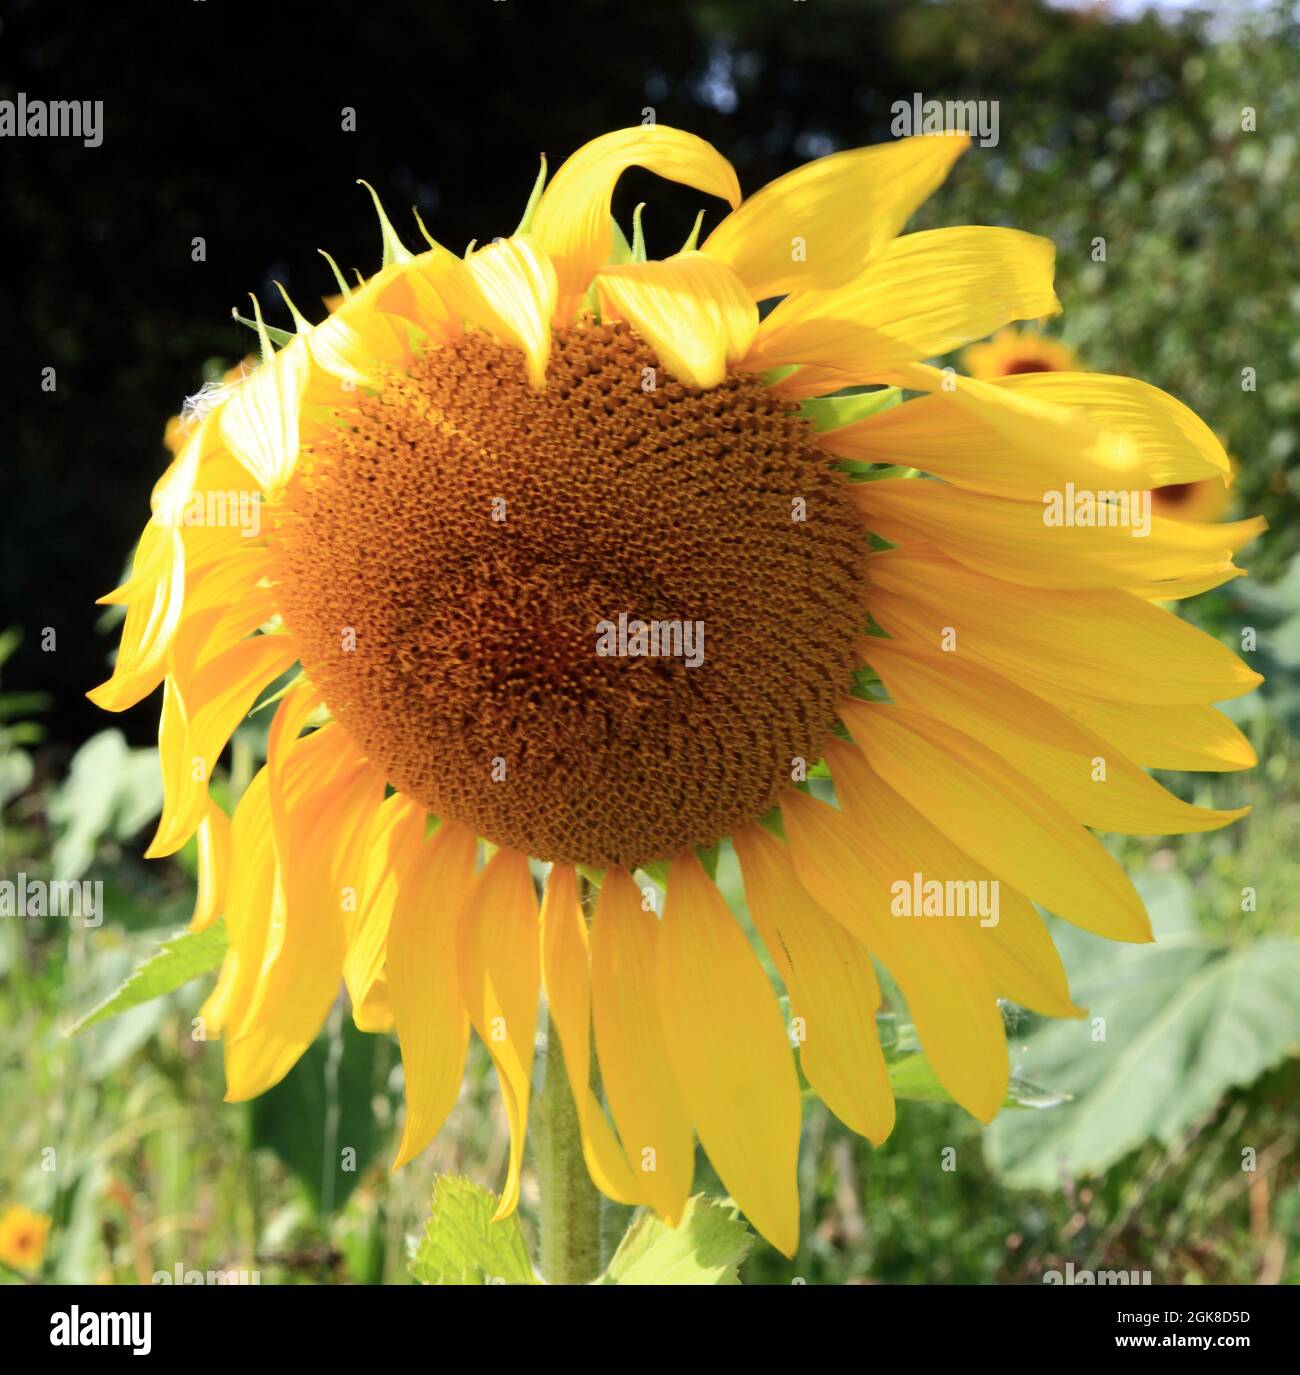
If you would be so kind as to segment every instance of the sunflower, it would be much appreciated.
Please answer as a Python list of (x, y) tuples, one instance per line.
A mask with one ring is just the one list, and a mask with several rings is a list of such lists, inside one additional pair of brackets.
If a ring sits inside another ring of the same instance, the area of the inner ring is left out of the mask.
[(1036, 330), (1005, 328), (987, 342), (973, 344), (963, 350), (961, 357), (962, 367), (973, 377), (984, 380), (1028, 373), (1077, 371), (1078, 363), (1074, 350), (1061, 341), (1044, 335)]
[(0, 1219), (0, 1262), (16, 1270), (27, 1272), (36, 1270), (41, 1264), (51, 1223), (50, 1217), (35, 1212), (22, 1205), (9, 1205)]
[(1218, 520), (1228, 505), (1233, 474), (1206, 479), (1200, 481), (1171, 484), (1152, 490), (1152, 509), (1158, 515), (1175, 520), (1206, 522)]
[[(1227, 471), (1222, 446), (1185, 406), (1139, 381), (1071, 372), (952, 382), (921, 361), (1056, 309), (1051, 242), (1007, 227), (899, 232), (967, 145), (963, 137), (920, 137), (821, 158), (742, 200), (731, 164), (696, 136), (660, 125), (604, 134), (537, 183), (518, 231), (460, 256), (435, 243), (412, 255), (378, 205), (384, 264), (317, 326), (301, 318), (276, 352), (258, 313), (265, 361), (196, 416), (155, 497), (127, 582), (105, 599), (127, 607), (114, 675), (91, 698), (120, 711), (162, 684), (163, 813), (149, 856), (169, 856), (198, 833), (197, 929), (225, 916), (229, 953), (202, 1016), (223, 1041), (229, 1100), (247, 1100), (281, 1079), (316, 1035), (343, 981), (359, 1028), (397, 1031), (408, 1104), (397, 1164), (426, 1147), (455, 1103), (472, 1027), (494, 1060), (512, 1135), (501, 1215), (518, 1200), (540, 991), (557, 1027), (591, 1178), (609, 1197), (679, 1220), (691, 1188), (696, 1138), (755, 1227), (788, 1255), (797, 1245), (800, 1082), (794, 1062), (841, 1121), (879, 1144), (896, 1113), (876, 1028), (878, 959), (896, 981), (934, 1068), (957, 1103), (988, 1122), (1008, 1092), (1001, 996), (1048, 1015), (1081, 1016), (1036, 904), (1117, 941), (1152, 939), (1141, 899), (1090, 829), (1153, 834), (1217, 828), (1241, 814), (1186, 805), (1144, 769), (1241, 770), (1254, 762), (1246, 739), (1210, 705), (1260, 681), (1225, 648), (1156, 605), (1224, 583), (1256, 523), (1196, 528), (1157, 519), (1142, 541), (1117, 528), (1046, 528), (1043, 489), (1190, 482)], [(636, 164), (732, 206), (706, 240), (654, 261), (610, 219), (615, 181)], [(271, 683), (292, 673), (276, 698), (266, 760), (228, 818), (207, 782), (233, 730)], [(1000, 883), (1000, 920), (932, 922), (894, 917), (900, 885)], [(259, 533), (181, 516), (255, 485), (264, 515)], [(712, 869), (723, 840), (738, 860), (754, 939), (723, 898)], [(789, 1024), (754, 947), (760, 941), (790, 997)], [(593, 1044), (605, 1092), (590, 1091)]]

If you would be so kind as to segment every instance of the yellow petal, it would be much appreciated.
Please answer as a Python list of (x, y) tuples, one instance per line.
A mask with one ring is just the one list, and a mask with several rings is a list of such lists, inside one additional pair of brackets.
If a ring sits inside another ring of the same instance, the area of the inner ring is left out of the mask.
[[(860, 750), (843, 741), (830, 741), (825, 758), (834, 778), (837, 798), (849, 817), (874, 832), (882, 844), (902, 862), (902, 872), (895, 876), (906, 884), (919, 872), (925, 881), (993, 884), (982, 891), (996, 895), (996, 913), (967, 920), (958, 916), (957, 946), (979, 959), (995, 992), (1044, 1015), (1066, 1018), (1082, 1015), (1070, 998), (1066, 973), (1044, 922), (1028, 900), (964, 853), (870, 768)], [(947, 921), (939, 936), (952, 940)], [(976, 902), (966, 910), (977, 911)]]
[(773, 181), (745, 201), (712, 232), (701, 251), (734, 269), (755, 301), (797, 291), (830, 289), (846, 283), (900, 231), (913, 212), (945, 179), (954, 161), (970, 146), (967, 135), (912, 137), (870, 147), (832, 154), (809, 163)]
[(661, 928), (656, 916), (642, 909), (641, 897), (629, 873), (612, 868), (604, 875), (590, 936), (592, 1013), (598, 1054), (609, 1106), (641, 1193), (671, 1227), (679, 1222), (690, 1191), (694, 1164), (693, 1130), (665, 1052), (665, 1035), (658, 998), (656, 969)]
[[(225, 1004), (224, 1024), (237, 1028), (255, 992), (272, 923), (283, 920), (283, 897), (273, 840), (269, 800), (269, 777), (265, 766), (257, 772), (236, 806), (231, 825), (232, 864), (226, 907), (226, 924), (229, 947), (238, 957), (235, 980)], [(242, 1083), (230, 1074), (229, 1040), (227, 1036), (227, 1067), (228, 1099), (233, 1102), (244, 1096)]]
[(1162, 595), (1171, 579), (1211, 576), (1222, 582), (1235, 575), (1231, 552), (1254, 539), (1264, 526), (1259, 520), (1217, 525), (1188, 524), (1150, 515), (1150, 506), (1129, 506), (1129, 514), (1142, 526), (1047, 524), (1051, 509), (1045, 502), (1016, 501), (962, 490), (945, 484), (904, 479), (886, 479), (853, 485), (851, 493), (869, 529), (894, 543), (932, 542), (956, 560), (987, 575), (1030, 586), (1053, 588), (1116, 587)]
[(423, 851), (411, 874), (410, 891), (395, 908), (388, 940), (389, 989), (403, 1061), (407, 1109), (405, 1127), (393, 1169), (397, 1169), (429, 1145), (456, 1101), (465, 1062), (469, 1026), (456, 975), (456, 932), (462, 904), (474, 881), (477, 842), (472, 833), (450, 822), (443, 823)]
[(230, 819), (216, 803), (210, 800), (206, 814), (198, 829), (198, 879), (195, 905), (189, 928), (196, 933), (207, 929), (223, 914), (231, 860)]
[[(1047, 490), (1063, 490), (1067, 482), (1082, 490), (1149, 489), (1163, 484), (1190, 482), (1216, 475), (1228, 462), (1219, 442), (1189, 409), (1157, 389), (1132, 379), (1089, 374), (1039, 374), (1014, 375), (973, 389), (966, 379), (957, 379), (953, 392), (940, 391), (818, 435), (818, 441), (832, 453), (859, 461), (907, 465), (971, 490), (1040, 503)], [(1071, 429), (1067, 421), (1074, 412), (1086, 422)]]
[(169, 675), (160, 729), (160, 753), (163, 777), (164, 805), (158, 829), (145, 855), (156, 859), (177, 851), (201, 823), (208, 806), (208, 784), (217, 761), (238, 724), (245, 718), (262, 690), (295, 661), (297, 649), (287, 635), (260, 635), (240, 642), (208, 664), (196, 675), (188, 700), (182, 700), (179, 686)]
[(988, 746), (1056, 801), (1075, 821), (1102, 830), (1145, 835), (1173, 834), (1218, 829), (1243, 815), (1250, 809), (1220, 810), (1191, 806), (1167, 791), (1115, 748), (1068, 716), (1008, 679), (953, 655), (876, 637), (864, 642), (864, 651), (895, 702), (941, 720)]
[(509, 1168), (496, 1217), (506, 1217), (517, 1206), (528, 1112), (540, 979), (538, 907), (527, 859), (516, 851), (500, 849), (489, 859), (463, 906), (457, 941), (458, 970), (466, 1011), (495, 1063), (510, 1126), (511, 1140)]
[(1163, 705), (1200, 704), (1232, 698), (1249, 691), (1263, 680), (1220, 643), (1179, 618), (1119, 589), (1074, 590), (1067, 596), (986, 576), (931, 551), (902, 548), (872, 555), (868, 561), (873, 616), (889, 633), (932, 648), (954, 651), (1056, 700), (1061, 690), (1106, 700)]
[(1013, 320), (1052, 315), (1061, 309), (1052, 288), (1054, 249), (1050, 240), (1005, 228), (969, 227), (925, 231), (892, 240), (857, 277), (839, 289), (826, 292), (802, 292), (788, 298), (765, 319), (744, 366), (759, 370), (790, 364), (805, 364), (838, 369), (848, 381), (871, 381), (901, 365), (950, 351)]
[(787, 1256), (793, 1256), (798, 1244), (799, 1216), (797, 1169), (801, 1114), (797, 1075), (774, 993), (726, 903), (693, 854), (675, 859), (670, 866), (665, 913), (659, 938), (658, 987), (665, 1042), (682, 1097), (708, 1156), (726, 1187), (758, 1231)]
[(347, 910), (347, 950), (343, 971), (355, 1013), (364, 1008), (373, 985), (382, 975), (390, 925), (407, 879), (407, 872), (422, 848), (426, 818), (424, 809), (403, 793), (394, 793), (383, 801), (373, 818), (350, 883), (355, 901)]
[(678, 380), (703, 389), (715, 387), (725, 378), (728, 368), (747, 353), (758, 326), (757, 309), (738, 278), (723, 264), (711, 261), (699, 252), (686, 252), (665, 260), (622, 265), (601, 270), (597, 280), (602, 295), (617, 315), (629, 321)]
[(1142, 767), (1186, 771), (1231, 771), (1253, 768), (1258, 761), (1254, 750), (1239, 728), (1213, 707), (1202, 705), (1149, 705), (1100, 699), (1053, 684), (1046, 690), (1041, 683), (1033, 683), (1036, 692), (1108, 741)]
[(310, 369), (309, 355), (304, 336), (295, 336), (287, 346), (263, 362), (224, 403), (220, 415), (220, 431), (225, 442), (267, 495), (276, 494), (290, 477), (297, 458), (299, 438), (299, 412)]
[(891, 1133), (895, 1119), (895, 1104), (875, 1026), (881, 995), (868, 953), (800, 887), (787, 851), (772, 835), (753, 824), (732, 838), (742, 866), (748, 910), (790, 994), (792, 1014), (801, 1019), (800, 1060), (810, 1084), (841, 1121), (878, 1145)]
[(1141, 942), (1153, 939), (1144, 906), (1126, 875), (1104, 848), (1053, 801), (986, 747), (948, 726), (912, 710), (845, 699), (840, 706), (841, 716), (874, 769), (958, 846), (1009, 884), (1066, 920), (1110, 939)]
[(482, 295), (507, 333), (507, 339), (522, 349), (525, 355), (530, 383), (535, 388), (543, 387), (551, 340), (551, 320), (555, 310), (558, 288), (555, 267), (532, 235), (522, 234), (487, 245), (469, 258), (468, 266)]
[[(570, 866), (555, 865), (549, 875), (541, 911), (543, 983), (552, 1020), (558, 1032), (569, 1086), (573, 1094), (588, 1172), (601, 1191), (618, 1202), (632, 1205), (644, 1199), (627, 1159), (589, 1083), (591, 1027), (590, 1010), (590, 961), (587, 924), (581, 909), (574, 872)], [(548, 1046), (548, 1055), (561, 1049)]]
[(782, 801), (782, 815), (798, 879), (814, 900), (885, 964), (900, 987), (924, 1049), (940, 1079), (956, 1101), (983, 1122), (991, 1121), (1005, 1098), (1009, 1067), (1004, 1029), (991, 984), (980, 961), (966, 952), (967, 939), (892, 917), (890, 883), (905, 877), (903, 861), (884, 848), (875, 832), (828, 805), (795, 790)]
[(193, 681), (199, 669), (231, 648), (276, 615), (275, 591), (262, 583), (270, 574), (271, 562), (268, 550), (244, 548), (196, 571), (191, 567), (186, 579), (185, 604), (168, 651), (168, 665), (187, 701), (194, 701)]
[(664, 177), (726, 200), (734, 207), (740, 203), (739, 186), (731, 165), (709, 144), (689, 133), (663, 125), (647, 125), (611, 132), (591, 140), (563, 163), (541, 196), (530, 229), (556, 266), (559, 288), (556, 323), (567, 323), (597, 270), (609, 260), (612, 247), (611, 197), (621, 173), (633, 166), (642, 166)]
[(185, 577), (185, 549), (179, 531), (150, 522), (145, 528), (134, 557), (131, 578), (122, 588), (99, 600), (104, 603), (128, 606), (113, 674), (109, 680), (87, 693), (90, 700), (107, 711), (122, 711), (135, 704), (161, 683), (166, 671), (166, 654), (182, 613)]

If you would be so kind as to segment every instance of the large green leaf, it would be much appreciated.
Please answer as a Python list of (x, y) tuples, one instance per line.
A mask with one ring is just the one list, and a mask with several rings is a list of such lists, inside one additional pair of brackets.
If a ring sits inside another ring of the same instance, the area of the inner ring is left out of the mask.
[(78, 1020), (68, 1030), (67, 1035), (74, 1035), (142, 1004), (174, 991), (193, 979), (218, 967), (223, 959), (226, 947), (225, 922), (219, 921), (201, 933), (182, 932), (163, 943), (155, 953), (128, 975), (119, 988)]
[(496, 1222), (492, 1220), (499, 1200), (485, 1189), (462, 1177), (439, 1176), (434, 1185), (431, 1215), (422, 1238), (409, 1264), (412, 1275), (423, 1283), (440, 1285), (537, 1284), (530, 1262), (526, 1243), (515, 1214)]
[(381, 1144), (373, 1107), (376, 1094), (385, 1092), (391, 1046), (388, 1038), (361, 1033), (337, 1006), (326, 1028), (281, 1081), (251, 1102), (251, 1145), (272, 1150), (298, 1177), (315, 1207), (325, 1216), (340, 1210)]
[(652, 1213), (642, 1213), (627, 1231), (599, 1284), (627, 1285), (739, 1285), (738, 1268), (755, 1241), (733, 1204), (696, 1195), (689, 1200), (677, 1229), (671, 1229)]
[(1233, 947), (1210, 943), (1195, 935), (1168, 886), (1158, 902), (1148, 902), (1161, 939), (1155, 946), (1110, 943), (1071, 929), (1056, 930), (1076, 1001), (1090, 1009), (1086, 1019), (1046, 1023), (1025, 1040), (1035, 1073), (1072, 1094), (1073, 1101), (1050, 1113), (999, 1116), (985, 1137), (988, 1160), (1010, 1185), (1053, 1188), (1063, 1175), (1098, 1174), (1150, 1137), (1167, 1145), (1213, 1108), (1228, 1089), (1249, 1083), (1300, 1046), (1300, 942), (1274, 937)]

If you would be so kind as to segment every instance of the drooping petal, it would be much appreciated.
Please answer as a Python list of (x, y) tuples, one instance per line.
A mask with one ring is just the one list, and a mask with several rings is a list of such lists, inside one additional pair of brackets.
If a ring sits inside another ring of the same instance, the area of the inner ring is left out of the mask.
[(612, 246), (611, 199), (616, 182), (626, 169), (640, 165), (664, 177), (726, 200), (734, 207), (740, 203), (739, 185), (732, 167), (712, 146), (695, 136), (665, 125), (647, 125), (611, 132), (591, 140), (563, 163), (542, 193), (530, 228), (555, 265), (559, 287), (555, 322), (566, 324), (596, 271), (609, 260)]
[(814, 900), (885, 964), (901, 989), (924, 1049), (941, 1081), (957, 1102), (983, 1122), (991, 1121), (1005, 1098), (1009, 1069), (1005, 1034), (992, 987), (980, 962), (960, 948), (968, 942), (891, 916), (891, 883), (910, 877), (901, 859), (884, 848), (875, 832), (825, 803), (794, 790), (782, 801), (782, 814), (798, 879)]
[(274, 908), (253, 993), (242, 1016), (232, 1020), (227, 1036), (226, 1061), (232, 1088), (242, 1098), (255, 1096), (275, 1084), (294, 1066), (317, 1035), (340, 990), (346, 941), (340, 874), (365, 833), (382, 796), (384, 780), (364, 763), (339, 727), (329, 725), (286, 748), (283, 777), (270, 777), (270, 801), (283, 900)]
[(261, 691), (296, 660), (297, 649), (288, 635), (261, 635), (239, 642), (199, 671), (185, 699), (174, 679), (168, 678), (160, 729), (160, 753), (163, 777), (164, 805), (158, 829), (146, 852), (146, 858), (158, 858), (176, 852), (200, 825), (208, 806), (208, 785), (217, 761), (238, 724), (245, 718)]
[(874, 769), (961, 848), (1009, 884), (1063, 918), (1109, 939), (1140, 942), (1153, 939), (1145, 908), (1124, 871), (1104, 848), (1053, 801), (988, 748), (937, 720), (905, 708), (846, 699), (840, 705), (841, 716)]
[(193, 932), (197, 933), (207, 929), (223, 914), (231, 859), (229, 816), (214, 802), (209, 800), (207, 811), (198, 829), (198, 878), (195, 905), (189, 928)]
[(563, 1061), (576, 1108), (588, 1172), (601, 1191), (618, 1202), (633, 1204), (643, 1201), (644, 1194), (594, 1092), (589, 1085), (591, 1029), (590, 1000), (590, 957), (587, 925), (578, 896), (576, 876), (571, 866), (555, 865), (549, 874), (541, 914), (542, 938), (542, 975), (551, 1017), (558, 1033), (562, 1047), (548, 1048), (548, 1055), (562, 1048)]
[(388, 934), (396, 905), (401, 899), (408, 871), (422, 849), (426, 817), (424, 809), (403, 793), (395, 793), (384, 800), (373, 817), (365, 842), (365, 852), (355, 868), (361, 884), (348, 885), (356, 888), (355, 903), (348, 908), (347, 951), (343, 970), (358, 1027), (367, 1030), (357, 1015), (365, 1008), (372, 989), (383, 973)]
[(733, 269), (755, 301), (799, 291), (832, 289), (848, 282), (900, 231), (915, 209), (935, 190), (970, 143), (967, 135), (913, 137), (821, 157), (773, 181), (743, 202), (711, 234), (700, 251)]
[(518, 1201), (530, 1092), (540, 981), (538, 905), (526, 857), (517, 852), (501, 848), (488, 861), (463, 905), (457, 940), (458, 973), (465, 1006), (475, 1030), (487, 1048), (496, 1067), (510, 1126), (511, 1142), (509, 1168), (496, 1215), (498, 1219), (514, 1211)]
[(448, 821), (442, 823), (412, 869), (409, 891), (395, 907), (388, 939), (389, 988), (403, 1063), (407, 1112), (394, 1170), (428, 1146), (455, 1103), (462, 1077), (468, 1041), (469, 1021), (460, 992), (456, 969), (456, 935), (461, 909), (474, 880), (477, 843), (473, 833)]
[(777, 839), (757, 825), (750, 825), (732, 838), (742, 866), (748, 910), (790, 993), (792, 1013), (804, 1021), (799, 1046), (802, 1066), (811, 1085), (841, 1121), (878, 1145), (891, 1133), (895, 1118), (895, 1105), (874, 1019), (882, 997), (867, 950), (820, 908), (799, 884), (788, 853)]
[(665, 1043), (685, 1105), (707, 1154), (729, 1192), (759, 1232), (788, 1257), (797, 1249), (799, 1224), (797, 1163), (801, 1116), (798, 1084), (790, 1047), (772, 989), (727, 904), (694, 855), (676, 858), (670, 866), (665, 912), (659, 938), (658, 987)]
[(122, 587), (98, 600), (105, 604), (126, 604), (127, 611), (112, 677), (86, 694), (89, 699), (104, 710), (121, 711), (137, 703), (162, 682), (166, 672), (166, 654), (182, 613), (185, 579), (185, 548), (179, 532), (151, 521), (145, 527), (133, 561), (131, 577)]
[(598, 1055), (611, 1112), (641, 1194), (672, 1227), (680, 1221), (690, 1190), (694, 1165), (694, 1147), (691, 1123), (664, 1050), (664, 1030), (658, 992), (657, 969), (661, 931), (659, 919), (642, 908), (641, 897), (629, 873), (612, 868), (604, 876), (590, 934), (592, 1012)]
[(723, 264), (714, 262), (698, 252), (687, 252), (665, 260), (631, 263), (602, 270), (596, 279), (604, 299), (644, 337), (671, 373), (683, 383), (705, 389), (719, 385), (729, 368), (747, 353), (759, 324), (757, 310), (738, 278)]
[[(958, 933), (961, 946), (979, 959), (995, 992), (1046, 1016), (1075, 1017), (1082, 1014), (1071, 999), (1065, 970), (1045, 924), (1029, 901), (963, 852), (872, 770), (859, 749), (839, 740), (828, 742), (826, 760), (835, 781), (836, 796), (847, 814), (876, 833), (882, 843), (902, 861), (903, 871), (896, 877), (906, 883), (919, 873), (924, 880), (963, 884), (962, 897), (974, 895), (965, 908), (970, 919), (956, 917), (964, 926)], [(980, 884), (992, 911), (984, 916), (979, 908)]]

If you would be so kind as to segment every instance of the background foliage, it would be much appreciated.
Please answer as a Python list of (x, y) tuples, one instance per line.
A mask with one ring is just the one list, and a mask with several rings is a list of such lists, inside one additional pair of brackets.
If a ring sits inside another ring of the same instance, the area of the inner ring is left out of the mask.
[[(476, 1053), (454, 1118), (424, 1158), (389, 1174), (401, 1085), (396, 1048), (337, 1017), (285, 1083), (253, 1105), (224, 1106), (219, 1053), (190, 1035), (206, 977), (68, 1039), (62, 1034), (188, 919), (194, 855), (147, 867), (137, 857), (158, 804), (155, 701), (107, 725), (81, 695), (106, 674), (111, 637), (92, 599), (116, 582), (163, 462), (161, 427), (185, 395), (247, 351), (248, 337), (229, 317), (253, 289), (271, 321), (285, 323), (273, 278), (305, 305), (331, 288), (316, 245), (369, 272), (379, 253), (359, 176), (373, 181), (393, 210), (413, 202), (443, 243), (509, 232), (533, 181), (539, 148), (555, 160), (597, 132), (656, 114), (718, 143), (750, 190), (809, 157), (887, 137), (893, 99), (925, 96), (999, 100), (1000, 144), (968, 155), (917, 224), (1010, 223), (1057, 240), (1063, 334), (1091, 368), (1143, 375), (1194, 405), (1238, 458), (1237, 508), (1270, 516), (1271, 536), (1245, 556), (1254, 576), (1191, 604), (1189, 615), (1234, 644), (1253, 625), (1269, 687), (1234, 708), (1262, 758), (1254, 774), (1173, 779), (1182, 796), (1256, 811), (1227, 833), (1120, 844), (1165, 937), (1156, 949), (1113, 949), (1058, 927), (1078, 998), (1109, 1018), (1114, 1038), (1100, 1056), (1082, 1024), (1044, 1025), (1008, 1009), (1015, 1062), (1027, 1078), (1076, 1095), (1058, 1109), (1007, 1112), (989, 1132), (946, 1105), (904, 1103), (895, 1135), (875, 1152), (811, 1102), (805, 1118), (803, 1248), (792, 1265), (759, 1242), (739, 1271), (747, 1282), (1036, 1281), (1052, 1267), (1150, 1268), (1157, 1282), (1300, 1279), (1295, 969), (1300, 938), (1295, 669), (1300, 660), (1298, 473), (1300, 28), (1290, 5), (1221, 6), (1221, 14), (1123, 21), (1022, 0), (714, 0), (689, 6), (568, 3), (310, 5), (0, 3), (0, 94), (105, 100), (104, 146), (8, 139), (1, 148), (11, 269), (0, 280), (0, 368), (7, 380), (0, 501), (18, 533), (0, 544), (0, 671), (0, 870), (103, 880), (104, 925), (0, 917), (0, 1196), (53, 1214), (46, 1278), (147, 1281), (157, 1268), (258, 1268), (264, 1281), (401, 1282), (424, 1227), (435, 1173), (496, 1186), (504, 1169), (505, 1125), (485, 1056)], [(615, 202), (622, 217), (645, 198), (651, 253), (679, 245), (698, 207), (690, 194), (633, 171)], [(221, 784), (237, 795), (264, 751), (265, 720), (255, 717), (239, 732)], [(416, 1263), (426, 1278), (470, 1263), (426, 1237)], [(443, 1203), (473, 1215), (480, 1196), (459, 1184)], [(356, 1150), (356, 1170), (338, 1168), (340, 1142)], [(342, 107), (357, 109), (357, 132), (340, 131)], [(38, 386), (45, 366), (57, 368), (57, 392)]]

